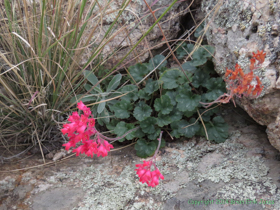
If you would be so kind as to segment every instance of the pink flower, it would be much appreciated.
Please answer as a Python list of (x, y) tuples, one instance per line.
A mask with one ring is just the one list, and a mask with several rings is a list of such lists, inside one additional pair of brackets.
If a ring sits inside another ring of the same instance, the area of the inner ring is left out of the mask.
[[(136, 167), (138, 167), (138, 169), (135, 169), (137, 174), (140, 179), (140, 182), (149, 184), (147, 185), (153, 187), (154, 187), (158, 185), (159, 183), (159, 178), (164, 179), (164, 177), (160, 172), (153, 162), (154, 161), (144, 161), (143, 164), (136, 164)], [(151, 166), (154, 165), (155, 170), (153, 171), (151, 171)]]
[(73, 112), (72, 115), (69, 116), (68, 121), (72, 122), (76, 122), (80, 120), (80, 116), (79, 116), (78, 112)]
[(77, 107), (79, 110), (83, 110), (87, 108), (82, 101), (81, 101), (77, 103)]
[(103, 145), (104, 145), (106, 150), (110, 151), (110, 148), (114, 148), (113, 145), (112, 145), (106, 141), (104, 139), (103, 141)]

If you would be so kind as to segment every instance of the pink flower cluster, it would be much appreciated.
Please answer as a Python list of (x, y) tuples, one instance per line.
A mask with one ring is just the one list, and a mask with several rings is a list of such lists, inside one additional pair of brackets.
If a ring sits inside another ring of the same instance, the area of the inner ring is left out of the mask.
[[(104, 139), (108, 140), (113, 141), (120, 139), (134, 130), (134, 129), (120, 137), (114, 138), (109, 138), (104, 136), (95, 129), (95, 119), (90, 117), (92, 114), (89, 108), (84, 105), (82, 101), (77, 104), (79, 110), (82, 110), (84, 114), (80, 116), (78, 112), (74, 112), (69, 116), (68, 120), (70, 123), (63, 125), (63, 129), (61, 129), (62, 135), (68, 134), (70, 141), (62, 145), (68, 151), (72, 147), (76, 147), (77, 143), (81, 142), (83, 144), (72, 150), (78, 156), (84, 153), (88, 156), (93, 157), (93, 154), (97, 154), (98, 158), (100, 156), (105, 157), (113, 146)], [(159, 149), (161, 143), (162, 131), (160, 135), (158, 147), (153, 157), (150, 161), (146, 161), (142, 164), (136, 164), (137, 169), (135, 169), (140, 179), (140, 182), (149, 184), (147, 185), (155, 188), (159, 183), (159, 179), (164, 179), (163, 175), (160, 172), (153, 161)], [(151, 172), (151, 166), (153, 166), (155, 170)], [(94, 139), (90, 139), (91, 135), (95, 137)]]
[[(62, 145), (68, 151), (72, 147), (76, 147), (76, 144), (80, 142), (83, 144), (73, 150), (73, 152), (76, 152), (76, 157), (83, 153), (89, 156), (93, 157), (93, 154), (97, 154), (98, 158), (100, 156), (105, 157), (113, 146), (105, 140), (101, 138), (99, 132), (95, 128), (95, 118), (89, 118), (91, 114), (90, 108), (88, 108), (84, 105), (82, 101), (77, 104), (78, 105), (78, 109), (82, 110), (84, 114), (79, 116), (78, 112), (73, 112), (71, 116), (67, 120), (71, 122), (63, 125), (63, 129), (60, 129), (64, 136), (67, 133), (70, 140), (69, 142)], [(95, 134), (96, 138), (92, 139), (89, 138)]]
[[(147, 185), (153, 187), (154, 187), (159, 184), (159, 178), (164, 179), (164, 177), (160, 172), (153, 162), (152, 160), (150, 161), (143, 161), (143, 164), (136, 164), (136, 167), (138, 167), (138, 169), (134, 169), (137, 171), (137, 175), (139, 176), (140, 180), (140, 182), (149, 184)], [(155, 170), (153, 171), (151, 171), (151, 166), (154, 165)]]

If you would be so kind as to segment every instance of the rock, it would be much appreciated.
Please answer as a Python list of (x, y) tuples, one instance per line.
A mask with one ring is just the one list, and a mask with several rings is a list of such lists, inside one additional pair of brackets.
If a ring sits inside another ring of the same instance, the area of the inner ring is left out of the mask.
[(224, 75), (226, 68), (232, 69), (237, 62), (244, 70), (246, 74), (249, 70), (249, 57), (258, 50), (264, 50), (266, 57), (265, 61), (260, 68), (254, 71), (255, 75), (259, 76), (264, 86), (262, 93), (257, 99), (244, 98), (236, 99), (237, 103), (257, 122), (262, 125), (267, 126), (267, 132), (270, 143), (280, 152), (280, 133), (278, 129), (280, 116), (279, 103), (280, 105), (279, 54), (280, 50), (279, 33), (280, 22), (279, 13), (280, 1), (255, 0), (241, 1), (237, 0), (225, 1), (212, 0), (214, 1), (203, 0), (201, 10), (206, 13), (211, 13), (208, 17), (206, 22), (209, 27), (206, 35), (207, 41), (217, 49), (213, 60), (215, 64), (218, 74)]
[[(102, 57), (105, 58), (117, 49), (117, 52), (103, 64), (108, 68), (110, 68), (117, 64), (131, 49), (149, 28), (155, 23), (155, 19), (151, 15), (144, 1), (140, 0), (135, 0), (130, 2), (124, 12), (120, 17), (118, 21), (120, 24), (114, 30), (115, 35), (110, 38), (102, 51)], [(128, 67), (129, 66), (139, 62), (143, 62), (151, 56), (147, 49), (154, 50), (161, 48), (165, 43), (162, 39), (162, 33), (158, 26), (155, 26), (151, 32), (146, 37), (128, 56), (123, 62), (123, 65), (129, 61)], [(178, 1), (164, 17), (159, 22), (164, 34), (168, 40), (176, 38), (180, 30), (180, 18), (189, 12), (188, 8), (192, 1), (189, 0), (185, 1)], [(115, 0), (110, 3), (110, 7), (108, 7), (107, 12), (114, 11), (109, 15), (104, 15), (102, 23), (100, 21), (97, 32), (92, 35), (92, 40), (97, 44), (101, 43), (107, 30), (113, 22), (118, 13), (123, 1), (119, 0)], [(151, 0), (147, 0), (147, 2), (155, 13), (156, 18), (159, 18), (162, 14), (165, 11), (172, 1), (166, 0), (157, 1)], [(88, 54), (83, 57), (82, 64), (86, 63), (87, 58), (89, 58), (92, 52), (92, 47), (89, 47)], [(90, 22), (91, 27), (89, 29), (95, 28), (97, 22), (95, 19)], [(198, 7), (201, 0), (192, 5), (194, 7)], [(103, 5), (105, 2), (101, 1)]]

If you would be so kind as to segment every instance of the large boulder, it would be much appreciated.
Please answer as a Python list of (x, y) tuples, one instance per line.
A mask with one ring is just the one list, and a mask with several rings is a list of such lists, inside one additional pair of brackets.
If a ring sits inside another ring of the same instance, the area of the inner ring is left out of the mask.
[(249, 60), (252, 53), (258, 50), (264, 50), (266, 57), (265, 61), (260, 68), (255, 71), (255, 74), (260, 77), (264, 88), (261, 95), (257, 99), (247, 98), (236, 98), (237, 103), (257, 122), (262, 125), (267, 126), (267, 132), (270, 143), (280, 151), (280, 95), (279, 63), (280, 41), (279, 37), (280, 23), (280, 0), (248, 0), (244, 1), (234, 0), (227, 1), (213, 0), (203, 0), (201, 10), (207, 14), (206, 24), (208, 27), (206, 37), (209, 43), (216, 47), (216, 52), (213, 59), (218, 73), (222, 76), (225, 72), (226, 68), (233, 69), (236, 62), (244, 68), (247, 74), (249, 70)]
[[(104, 64), (107, 68), (111, 68), (121, 60), (131, 49), (143, 35), (155, 22), (154, 18), (143, 0), (134, 0), (129, 3), (122, 14), (118, 19), (118, 23), (116, 24), (111, 36), (106, 41), (107, 43), (102, 51), (102, 55), (103, 59), (108, 57), (112, 52), (116, 51)], [(130, 54), (123, 63), (124, 64), (131, 60), (128, 66), (139, 62), (143, 62), (151, 56), (151, 52), (160, 48), (166, 43), (163, 39), (162, 33), (157, 24), (150, 33), (146, 37)], [(190, 12), (191, 0), (186, 1), (178, 1), (167, 13), (160, 21), (159, 23), (167, 39), (170, 40), (177, 38), (180, 28), (180, 18)], [(123, 2), (122, 0), (113, 0), (107, 8), (103, 16), (103, 21), (99, 22), (97, 32), (93, 34), (92, 39), (96, 44), (101, 43), (106, 32), (117, 16)], [(172, 2), (169, 0), (163, 0), (159, 1), (153, 0), (145, 0), (147, 2), (155, 13), (156, 18), (159, 18)], [(89, 25), (95, 27), (98, 19), (94, 19)], [(84, 61), (81, 62), (86, 64), (86, 60), (92, 52), (89, 48), (89, 55), (84, 57)], [(107, 1), (102, 0), (100, 5), (105, 7)], [(198, 8), (200, 0), (195, 3)]]

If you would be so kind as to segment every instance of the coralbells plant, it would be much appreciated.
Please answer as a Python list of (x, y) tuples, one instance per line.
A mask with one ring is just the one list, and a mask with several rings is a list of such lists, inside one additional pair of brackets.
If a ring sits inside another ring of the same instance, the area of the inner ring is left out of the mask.
[[(100, 59), (103, 48), (118, 35), (119, 30), (126, 30), (125, 26), (116, 30), (119, 19), (130, 2), (129, 0), (124, 1), (119, 10), (114, 11), (116, 15), (109, 27), (103, 28), (103, 18), (110, 14), (107, 10), (113, 0), (104, 1), (101, 6), (97, 1), (79, 0), (80, 1), (48, 0), (37, 1), (17, 0), (13, 1), (4, 0), (4, 5), (0, 9), (0, 61), (1, 65), (0, 80), (0, 139), (6, 148), (12, 145), (39, 145), (42, 153), (44, 148), (43, 142), (60, 139), (61, 135), (57, 128), (57, 124), (64, 120), (64, 116), (77, 101), (70, 103), (70, 99), (81, 93), (86, 79), (82, 76), (86, 69), (91, 65), (90, 71), (98, 72), (100, 64), (106, 62), (106, 59)], [(134, 45), (129, 53), (136, 47), (153, 28), (155, 24), (145, 32), (138, 42)], [(104, 34), (100, 42), (92, 39), (94, 33), (98, 35), (101, 30)], [(85, 50), (92, 52), (86, 60), (84, 54)], [(114, 70), (121, 65), (124, 59), (122, 59), (110, 72)], [(118, 51), (112, 50), (111, 57)], [(84, 64), (78, 63), (85, 58)], [(168, 7), (163, 15), (171, 8)]]
[[(79, 110), (82, 110), (84, 114), (80, 115), (76, 112), (74, 112), (69, 116), (68, 120), (70, 123), (63, 125), (63, 129), (61, 129), (62, 135), (68, 134), (70, 141), (64, 144), (63, 145), (67, 151), (72, 147), (76, 148), (71, 151), (76, 153), (76, 157), (83, 153), (89, 156), (93, 157), (93, 154), (96, 154), (98, 158), (100, 156), (105, 157), (113, 146), (107, 141), (113, 142), (121, 139), (138, 128), (139, 127), (132, 129), (120, 137), (114, 138), (110, 138), (103, 135), (95, 128), (95, 121), (89, 108), (84, 105), (82, 101), (77, 104)], [(154, 154), (151, 160), (142, 162), (144, 164), (136, 164), (137, 169), (135, 169), (140, 179), (140, 182), (149, 184), (147, 185), (155, 188), (159, 183), (159, 179), (164, 179), (163, 175), (159, 171), (155, 164), (155, 158), (159, 150), (162, 136), (162, 131), (158, 140), (159, 141), (157, 149)], [(152, 171), (150, 170), (153, 165), (154, 170)], [(80, 144), (77, 148), (77, 144)]]

